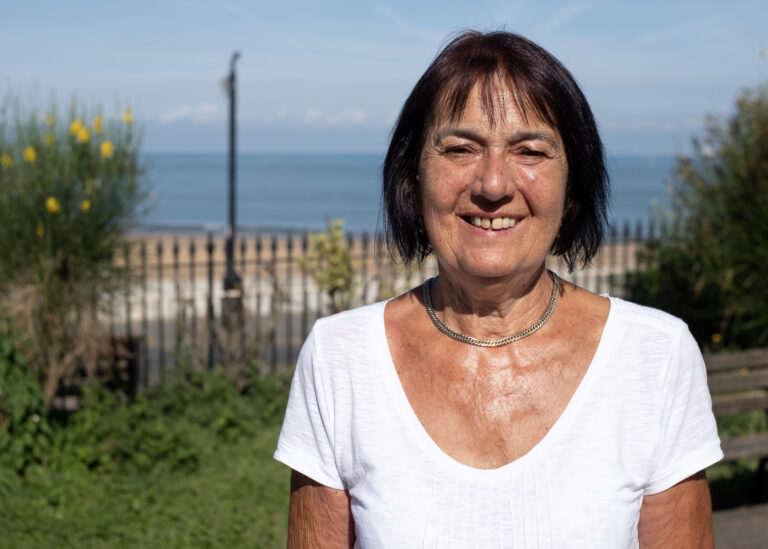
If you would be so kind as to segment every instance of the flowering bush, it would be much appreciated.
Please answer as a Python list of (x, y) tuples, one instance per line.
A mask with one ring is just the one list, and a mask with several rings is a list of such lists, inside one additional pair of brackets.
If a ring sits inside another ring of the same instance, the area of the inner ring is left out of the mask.
[(0, 238), (4, 250), (0, 257), (0, 292), (9, 312), (22, 321), (32, 343), (30, 362), (43, 383), (46, 405), (51, 402), (61, 377), (84, 362), (84, 356), (97, 349), (94, 339), (98, 333), (98, 304), (115, 285), (117, 272), (113, 261), (125, 231), (133, 222), (144, 197), (138, 154), (139, 143), (130, 109), (114, 118), (105, 118), (100, 110), (91, 113), (73, 103), (67, 116), (60, 116), (54, 107), (45, 115), (33, 114), (24, 116), (18, 102), (8, 102), (0, 108)]

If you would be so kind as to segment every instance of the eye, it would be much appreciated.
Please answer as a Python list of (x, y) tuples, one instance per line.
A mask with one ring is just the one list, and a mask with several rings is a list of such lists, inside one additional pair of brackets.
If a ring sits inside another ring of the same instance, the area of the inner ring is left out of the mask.
[(469, 154), (473, 152), (469, 146), (465, 145), (453, 145), (455, 146), (450, 146), (446, 148), (446, 152), (450, 154)]
[(520, 152), (524, 155), (526, 156), (537, 157), (542, 157), (547, 156), (545, 152), (539, 150), (535, 150), (527, 147), (523, 147)]

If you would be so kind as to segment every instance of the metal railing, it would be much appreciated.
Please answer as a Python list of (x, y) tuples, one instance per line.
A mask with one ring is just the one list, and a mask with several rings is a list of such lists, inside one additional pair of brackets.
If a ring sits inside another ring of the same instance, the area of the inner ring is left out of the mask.
[[(252, 234), (238, 239), (235, 248), (236, 270), (242, 280), (240, 328), (235, 335), (224, 325), (222, 302), (233, 295), (225, 293), (223, 282), (226, 268), (224, 236), (204, 235), (172, 236), (142, 235), (129, 238), (118, 262), (125, 266), (128, 274), (123, 288), (113, 296), (107, 309), (112, 336), (141, 344), (138, 359), (139, 386), (145, 388), (156, 382), (184, 360), (205, 368), (236, 355), (238, 360), (259, 360), (266, 371), (274, 371), (294, 364), (301, 346), (315, 320), (332, 312), (329, 296), (317, 286), (309, 262), (309, 234), (295, 233)], [(429, 256), (422, 265), (406, 268), (392, 261), (381, 238), (367, 234), (346, 234), (346, 243), (350, 251), (355, 274), (350, 306), (358, 306), (395, 296), (437, 273), (435, 259)], [(558, 258), (551, 257), (547, 265), (567, 280), (596, 292), (622, 296), (623, 274), (639, 267), (637, 253), (645, 239), (654, 235), (654, 225), (638, 222), (611, 229), (606, 243), (590, 266), (570, 273)]]

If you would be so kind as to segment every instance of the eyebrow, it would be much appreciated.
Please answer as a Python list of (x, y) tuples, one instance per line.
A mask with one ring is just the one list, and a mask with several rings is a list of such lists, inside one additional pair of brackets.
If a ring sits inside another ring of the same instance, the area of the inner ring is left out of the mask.
[[(557, 149), (559, 149), (558, 141), (555, 136), (550, 133), (541, 131), (520, 131), (513, 134), (510, 139), (511, 142), (530, 141), (542, 140)], [(483, 137), (477, 132), (470, 129), (454, 127), (448, 127), (436, 133), (434, 140), (435, 144), (440, 143), (444, 138), (453, 136), (470, 139), (477, 141), (484, 141)]]

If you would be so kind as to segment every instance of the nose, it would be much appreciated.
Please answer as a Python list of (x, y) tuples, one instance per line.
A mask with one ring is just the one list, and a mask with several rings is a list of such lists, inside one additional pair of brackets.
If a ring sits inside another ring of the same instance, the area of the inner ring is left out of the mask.
[(497, 202), (506, 198), (510, 198), (514, 193), (515, 186), (513, 181), (512, 172), (503, 151), (493, 151), (487, 153), (478, 168), (475, 181), (473, 187), (473, 193), (478, 196), (492, 202)]

